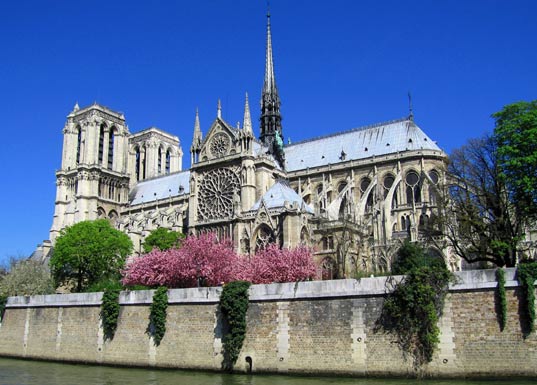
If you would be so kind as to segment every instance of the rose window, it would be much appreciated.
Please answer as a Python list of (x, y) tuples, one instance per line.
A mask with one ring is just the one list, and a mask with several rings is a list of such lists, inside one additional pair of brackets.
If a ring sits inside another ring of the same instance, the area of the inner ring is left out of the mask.
[(226, 218), (230, 218), (233, 213), (234, 198), (239, 192), (240, 185), (239, 178), (232, 170), (225, 168), (211, 171), (204, 175), (200, 185), (198, 213), (201, 220), (210, 220)]
[(213, 156), (218, 157), (224, 156), (228, 151), (228, 149), (230, 141), (229, 137), (225, 134), (223, 133), (217, 133), (213, 138), (210, 145), (210, 150), (213, 155)]

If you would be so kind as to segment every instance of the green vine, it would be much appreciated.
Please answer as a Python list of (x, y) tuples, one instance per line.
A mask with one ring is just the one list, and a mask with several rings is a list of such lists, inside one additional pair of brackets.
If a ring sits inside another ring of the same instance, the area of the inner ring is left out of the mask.
[(224, 360), (223, 364), (224, 368), (231, 371), (238, 358), (240, 351), (242, 347), (246, 332), (246, 314), (248, 307), (249, 300), (248, 291), (251, 283), (244, 281), (234, 281), (224, 286), (220, 299), (220, 307), (223, 315), (228, 327), (228, 332), (223, 336)]
[(500, 330), (503, 331), (506, 325), (507, 319), (507, 303), (505, 286), (506, 282), (505, 275), (505, 270), (499, 267), (496, 271), (496, 277), (498, 284), (498, 289), (497, 293), (499, 302), (499, 316)]
[(106, 288), (103, 294), (101, 306), (100, 316), (102, 321), (102, 325), (105, 339), (113, 339), (117, 327), (120, 309), (119, 298), (120, 290), (112, 288)]
[(385, 300), (381, 316), (377, 324), (377, 329), (381, 328), (397, 336), (397, 342), (404, 353), (412, 356), (415, 370), (426, 363), (431, 362), (434, 350), (439, 342), (439, 336), (440, 332), (437, 323), (442, 311), (449, 284), (453, 276), (444, 266), (423, 266), (411, 270), (405, 278), (396, 286), (394, 291)]
[(166, 332), (166, 322), (168, 302), (168, 291), (167, 287), (158, 287), (153, 296), (153, 300), (150, 309), (150, 324), (149, 329), (150, 333), (153, 337), (155, 345), (159, 345)]
[(5, 308), (7, 301), (7, 296), (0, 295), (0, 322), (2, 321), (4, 314)]
[(529, 333), (535, 332), (535, 282), (537, 279), (537, 262), (532, 262), (530, 263), (523, 263), (519, 264), (517, 271), (518, 280), (522, 287), (525, 298), (525, 302), (528, 319)]

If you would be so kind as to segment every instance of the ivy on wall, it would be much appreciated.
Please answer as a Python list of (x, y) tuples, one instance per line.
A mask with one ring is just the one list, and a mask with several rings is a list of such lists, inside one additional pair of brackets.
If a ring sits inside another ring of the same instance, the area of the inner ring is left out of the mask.
[(505, 270), (499, 267), (496, 271), (496, 278), (498, 283), (497, 290), (498, 301), (499, 313), (499, 318), (500, 330), (503, 331), (506, 325), (507, 319), (507, 304), (505, 284), (506, 284), (505, 274)]
[(103, 294), (101, 306), (100, 316), (101, 318), (104, 336), (105, 339), (113, 339), (117, 327), (120, 309), (119, 298), (120, 290), (115, 288), (106, 288)]
[(517, 277), (520, 284), (521, 284), (524, 296), (525, 302), (526, 313), (528, 318), (528, 329), (529, 333), (535, 332), (535, 282), (537, 279), (537, 262), (532, 262), (530, 263), (523, 263), (519, 264), (517, 271)]
[(4, 314), (5, 308), (7, 301), (7, 296), (0, 296), (0, 322), (2, 321)]
[(234, 281), (224, 286), (220, 299), (220, 307), (223, 315), (228, 327), (227, 333), (223, 336), (224, 360), (223, 365), (224, 369), (231, 371), (237, 360), (242, 347), (246, 332), (246, 314), (248, 307), (249, 299), (248, 290), (251, 283), (244, 281)]
[(155, 292), (153, 296), (153, 300), (150, 309), (150, 320), (149, 331), (153, 338), (155, 345), (159, 345), (166, 332), (166, 322), (168, 302), (168, 289), (164, 286), (160, 286)]
[(396, 285), (395, 289), (386, 299), (384, 303), (381, 316), (377, 324), (377, 330), (380, 328), (395, 335), (398, 343), (405, 355), (409, 354), (413, 359), (413, 363), (416, 370), (422, 365), (431, 361), (435, 349), (439, 342), (439, 336), (440, 332), (437, 323), (442, 311), (449, 284), (453, 276), (444, 266), (425, 266), (412, 269), (400, 283)]

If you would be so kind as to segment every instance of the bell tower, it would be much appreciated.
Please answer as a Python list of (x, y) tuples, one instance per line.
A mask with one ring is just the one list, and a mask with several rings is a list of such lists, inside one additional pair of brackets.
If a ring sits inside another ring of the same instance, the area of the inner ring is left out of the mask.
[(113, 222), (118, 218), (121, 207), (127, 205), (129, 190), (129, 175), (127, 171), (127, 156), (129, 131), (126, 125), (123, 114), (112, 111), (105, 107), (95, 104), (82, 109), (76, 104), (73, 110), (67, 117), (67, 121), (63, 130), (63, 148), (61, 169), (56, 172), (57, 186), (54, 217), (50, 233), (50, 239), (53, 243), (61, 230), (65, 227), (81, 221), (102, 218), (106, 218)]

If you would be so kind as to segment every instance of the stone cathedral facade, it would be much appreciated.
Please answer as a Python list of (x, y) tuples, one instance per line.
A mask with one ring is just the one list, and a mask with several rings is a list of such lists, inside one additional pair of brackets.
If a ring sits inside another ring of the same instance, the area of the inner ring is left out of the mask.
[[(281, 102), (274, 73), (270, 19), (268, 15), (265, 76), (261, 100), (259, 137), (254, 134), (247, 94), (242, 125), (232, 126), (222, 119), (220, 102), (212, 125), (203, 134), (197, 112), (194, 125), (190, 169), (182, 169), (183, 151), (178, 137), (154, 127), (135, 133), (130, 132), (123, 115), (97, 104), (82, 108), (77, 105), (68, 116), (63, 132), (63, 151), (61, 168), (57, 173), (57, 190), (53, 222), (50, 232), (50, 246), (63, 228), (83, 220), (106, 218), (115, 226), (129, 235), (137, 253), (141, 252), (144, 239), (153, 229), (164, 227), (191, 235), (210, 231), (231, 239), (237, 251), (246, 256), (274, 241), (285, 248), (305, 244), (314, 247), (316, 260), (325, 278), (349, 277), (356, 271), (370, 272), (388, 270), (395, 254), (404, 239), (426, 242), (423, 232), (436, 211), (437, 186), (443, 179), (447, 156), (415, 123), (412, 114), (405, 118), (350, 130), (293, 144), (285, 144), (280, 109)], [(459, 269), (459, 261), (452, 259), (448, 245), (436, 241), (430, 252), (443, 258), (452, 269)]]

